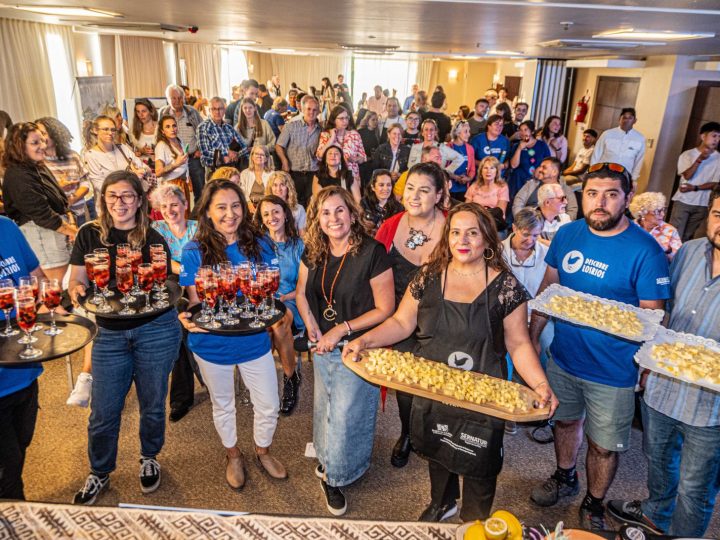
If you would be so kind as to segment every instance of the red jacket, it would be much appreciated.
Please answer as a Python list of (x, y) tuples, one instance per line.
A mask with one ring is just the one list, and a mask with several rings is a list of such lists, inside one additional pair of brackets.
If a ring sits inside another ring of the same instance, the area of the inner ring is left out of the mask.
[(406, 211), (402, 211), (385, 220), (380, 227), (376, 234), (375, 239), (384, 245), (388, 253), (390, 252), (395, 235), (401, 219), (405, 215)]

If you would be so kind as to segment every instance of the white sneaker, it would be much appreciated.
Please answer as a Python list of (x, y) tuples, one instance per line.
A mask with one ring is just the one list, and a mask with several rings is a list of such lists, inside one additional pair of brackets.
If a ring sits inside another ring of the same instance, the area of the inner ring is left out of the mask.
[(77, 378), (75, 386), (66, 402), (67, 405), (81, 407), (85, 408), (88, 407), (91, 395), (92, 383), (92, 375), (89, 373), (81, 372)]

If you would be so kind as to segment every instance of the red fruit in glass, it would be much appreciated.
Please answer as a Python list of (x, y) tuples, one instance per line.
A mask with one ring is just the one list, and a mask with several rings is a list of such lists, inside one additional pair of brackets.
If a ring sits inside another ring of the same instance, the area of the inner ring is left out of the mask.
[(119, 291), (125, 294), (130, 292), (132, 288), (133, 284), (133, 278), (131, 268), (130, 266), (126, 266), (117, 268), (116, 275), (117, 287)]
[(32, 293), (37, 303), (38, 300), (39, 302), (39, 286), (37, 283), (33, 283), (32, 288)]
[(128, 257), (131, 250), (127, 247), (118, 247), (117, 250), (117, 256), (118, 258), (123, 257)]
[(109, 266), (110, 265), (105, 262), (98, 264), (96, 263), (94, 266), (94, 279), (98, 287), (102, 289), (106, 288), (108, 286), (110, 277)]
[(154, 273), (152, 268), (146, 269), (139, 269), (138, 282), (139, 287), (144, 291), (148, 292), (152, 290), (154, 282)]
[(30, 286), (26, 285), (20, 285), (18, 288), (18, 297), (24, 297), (22, 296), (30, 297), (34, 297), (34, 288)]
[(94, 263), (95, 261), (91, 259), (86, 259), (85, 262), (85, 267), (87, 276), (89, 281), (94, 281)]
[(209, 308), (214, 308), (216, 301), (218, 293), (218, 287), (216, 283), (209, 283), (205, 282), (205, 300)]
[(59, 288), (55, 289), (46, 288), (44, 292), (43, 301), (44, 305), (50, 310), (57, 308), (60, 305), (62, 292)]
[(205, 299), (205, 293), (204, 282), (202, 277), (196, 276), (195, 281), (196, 293), (199, 299), (202, 301)]
[(250, 283), (248, 298), (254, 304), (252, 305), (257, 305), (263, 300), (264, 296), (264, 288), (262, 282), (256, 281)]
[(162, 287), (167, 279), (167, 264), (165, 259), (154, 259), (152, 263), (152, 267), (155, 281)]
[(17, 321), (18, 325), (23, 331), (28, 332), (35, 326), (36, 318), (36, 312), (35, 305), (30, 302), (23, 302), (18, 309)]
[(13, 289), (2, 289), (0, 292), (0, 310), (9, 310), (13, 308), (14, 302), (14, 293)]
[(129, 267), (131, 266), (131, 261), (128, 257), (122, 256), (124, 257), (118, 256), (116, 260), (116, 268)]
[(142, 264), (142, 251), (130, 251), (130, 257), (133, 274), (137, 274), (139, 265)]
[(247, 296), (249, 295), (250, 285), (251, 281), (249, 277), (242, 277), (240, 280), (240, 289), (243, 294), (243, 295)]

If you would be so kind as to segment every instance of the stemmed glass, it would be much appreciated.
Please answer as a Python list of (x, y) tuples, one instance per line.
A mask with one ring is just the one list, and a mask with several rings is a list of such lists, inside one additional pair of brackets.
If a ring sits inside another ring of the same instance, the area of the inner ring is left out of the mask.
[(145, 313), (153, 311), (153, 308), (150, 304), (150, 292), (153, 288), (154, 282), (154, 274), (153, 265), (150, 263), (143, 263), (138, 266), (138, 283), (145, 296), (145, 306), (139, 309), (140, 313)]
[(5, 329), (0, 333), (0, 337), (8, 337), (18, 335), (20, 332), (12, 327), (10, 321), (10, 315), (14, 306), (16, 292), (11, 279), (2, 279), (0, 282), (0, 308), (4, 313), (6, 322)]
[(55, 311), (61, 302), (62, 288), (58, 279), (44, 279), (41, 284), (41, 290), (42, 300), (46, 308), (50, 311), (51, 317), (51, 324), (49, 329), (45, 330), (45, 334), (49, 336), (55, 336), (63, 333), (63, 330), (57, 327), (54, 317)]
[(262, 328), (266, 325), (259, 320), (259, 304), (264, 300), (264, 287), (259, 274), (259, 272), (254, 279), (250, 281), (249, 290), (249, 299), (255, 308), (254, 320), (250, 322), (248, 326), (251, 328)]
[(219, 283), (220, 284), (224, 300), (228, 307), (226, 318), (224, 322), (228, 325), (235, 325), (239, 323), (239, 320), (233, 317), (231, 311), (232, 304), (237, 295), (236, 278), (232, 266), (222, 268)]
[(168, 298), (168, 294), (164, 292), (165, 288), (165, 283), (167, 279), (167, 259), (163, 251), (162, 256), (153, 254), (152, 266), (155, 283), (158, 287), (158, 291), (156, 294), (157, 301), (152, 306), (158, 309), (169, 307), (169, 303), (165, 300)]
[[(37, 305), (40, 301), (40, 297), (39, 282), (37, 276), (24, 276), (19, 279), (18, 295), (23, 295), (33, 296)], [(42, 329), (43, 325), (40, 323), (36, 323), (33, 327), (32, 332)], [(34, 337), (32, 341), (33, 342), (37, 341)]]
[(18, 340), (24, 344), (26, 348), (18, 355), (23, 359), (33, 359), (42, 355), (42, 351), (33, 347), (32, 343), (38, 339), (31, 337), (31, 333), (35, 325), (37, 315), (36, 308), (35, 298), (24, 294), (17, 297), (17, 321), (18, 325), (25, 333), (26, 341)]
[(244, 299), (243, 309), (240, 314), (240, 318), (246, 319), (253, 318), (250, 308), (249, 297), (249, 288), (252, 277), (252, 268), (249, 262), (243, 262), (238, 265), (237, 268), (239, 284), (239, 288), (243, 295)]
[(205, 299), (210, 311), (210, 321), (204, 326), (213, 329), (221, 328), (222, 324), (216, 320), (214, 309), (218, 295), (218, 282), (216, 276), (212, 274), (208, 274), (201, 277), (205, 294)]
[[(151, 261), (153, 261), (161, 255), (165, 258), (165, 252), (163, 244), (150, 244), (149, 248)], [(153, 291), (157, 293), (155, 298), (163, 298), (159, 295), (160, 287), (159, 283), (156, 282), (153, 287)]]
[(109, 259), (100, 258), (96, 258), (93, 263), (93, 273), (95, 282), (100, 289), (102, 294), (100, 294), (101, 302), (96, 309), (96, 313), (108, 313), (112, 312), (112, 307), (107, 303), (106, 298), (111, 295), (106, 294), (110, 278), (110, 272)]
[(122, 315), (131, 315), (137, 312), (133, 309), (128, 305), (133, 301), (131, 296), (128, 293), (132, 290), (133, 284), (133, 278), (132, 267), (129, 259), (124, 259), (118, 258), (116, 261), (116, 284), (119, 291), (123, 294), (123, 299), (120, 301), (125, 304), (123, 309), (118, 313)]
[(93, 284), (94, 289), (93, 296), (87, 301), (90, 303), (96, 305), (101, 304), (103, 300), (99, 294), (98, 288), (96, 283), (94, 279), (93, 264), (97, 258), (93, 252), (88, 254), (84, 255), (84, 262), (87, 276), (89, 281)]
[(267, 284), (267, 288), (269, 292), (269, 296), (271, 300), (271, 304), (266, 313), (271, 317), (277, 316), (281, 313), (275, 306), (275, 295), (279, 289), (280, 279), (280, 268), (277, 266), (269, 266), (267, 270), (267, 275), (269, 280)]
[(195, 321), (202, 323), (210, 322), (210, 315), (207, 308), (203, 278), (208, 275), (212, 275), (212, 269), (208, 266), (204, 266), (199, 268), (196, 274), (195, 279), (196, 294), (202, 303), (200, 316)]
[(131, 249), (129, 253), (133, 276), (134, 284), (130, 294), (133, 296), (133, 301), (135, 301), (135, 297), (144, 295), (144, 292), (139, 288), (137, 276), (138, 276), (138, 267), (143, 261), (142, 251), (137, 249)]
[[(109, 270), (110, 258), (108, 248), (97, 248), (92, 251), (98, 259), (104, 260)], [(107, 286), (103, 288), (103, 287), (98, 284), (99, 288), (103, 291), (102, 292), (103, 297), (107, 298), (114, 297), (115, 293), (107, 288)]]

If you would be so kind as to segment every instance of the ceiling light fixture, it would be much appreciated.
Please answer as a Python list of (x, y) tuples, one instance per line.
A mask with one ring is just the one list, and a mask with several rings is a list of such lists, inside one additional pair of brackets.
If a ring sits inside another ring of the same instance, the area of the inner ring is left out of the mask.
[(486, 54), (492, 55), (505, 56), (513, 56), (517, 57), (523, 55), (523, 52), (514, 51), (506, 50), (488, 50), (487, 49)]
[(269, 51), (274, 53), (281, 54), (291, 54), (296, 52), (296, 50), (295, 49), (287, 48), (270, 48)]
[(715, 33), (701, 32), (687, 32), (665, 31), (654, 31), (636, 30), (632, 28), (613, 30), (593, 35), (593, 38), (612, 39), (647, 40), (652, 41), (676, 41), (709, 38), (715, 37)]
[(221, 43), (225, 44), (242, 46), (243, 45), (255, 45), (260, 43), (259, 41), (247, 39), (236, 39), (225, 38), (217, 40)]
[(115, 18), (120, 18), (124, 15), (114, 12), (93, 8), (70, 6), (56, 6), (34, 5), (18, 5), (12, 6), (16, 9), (45, 15), (56, 16), (79, 17), (92, 17)]

